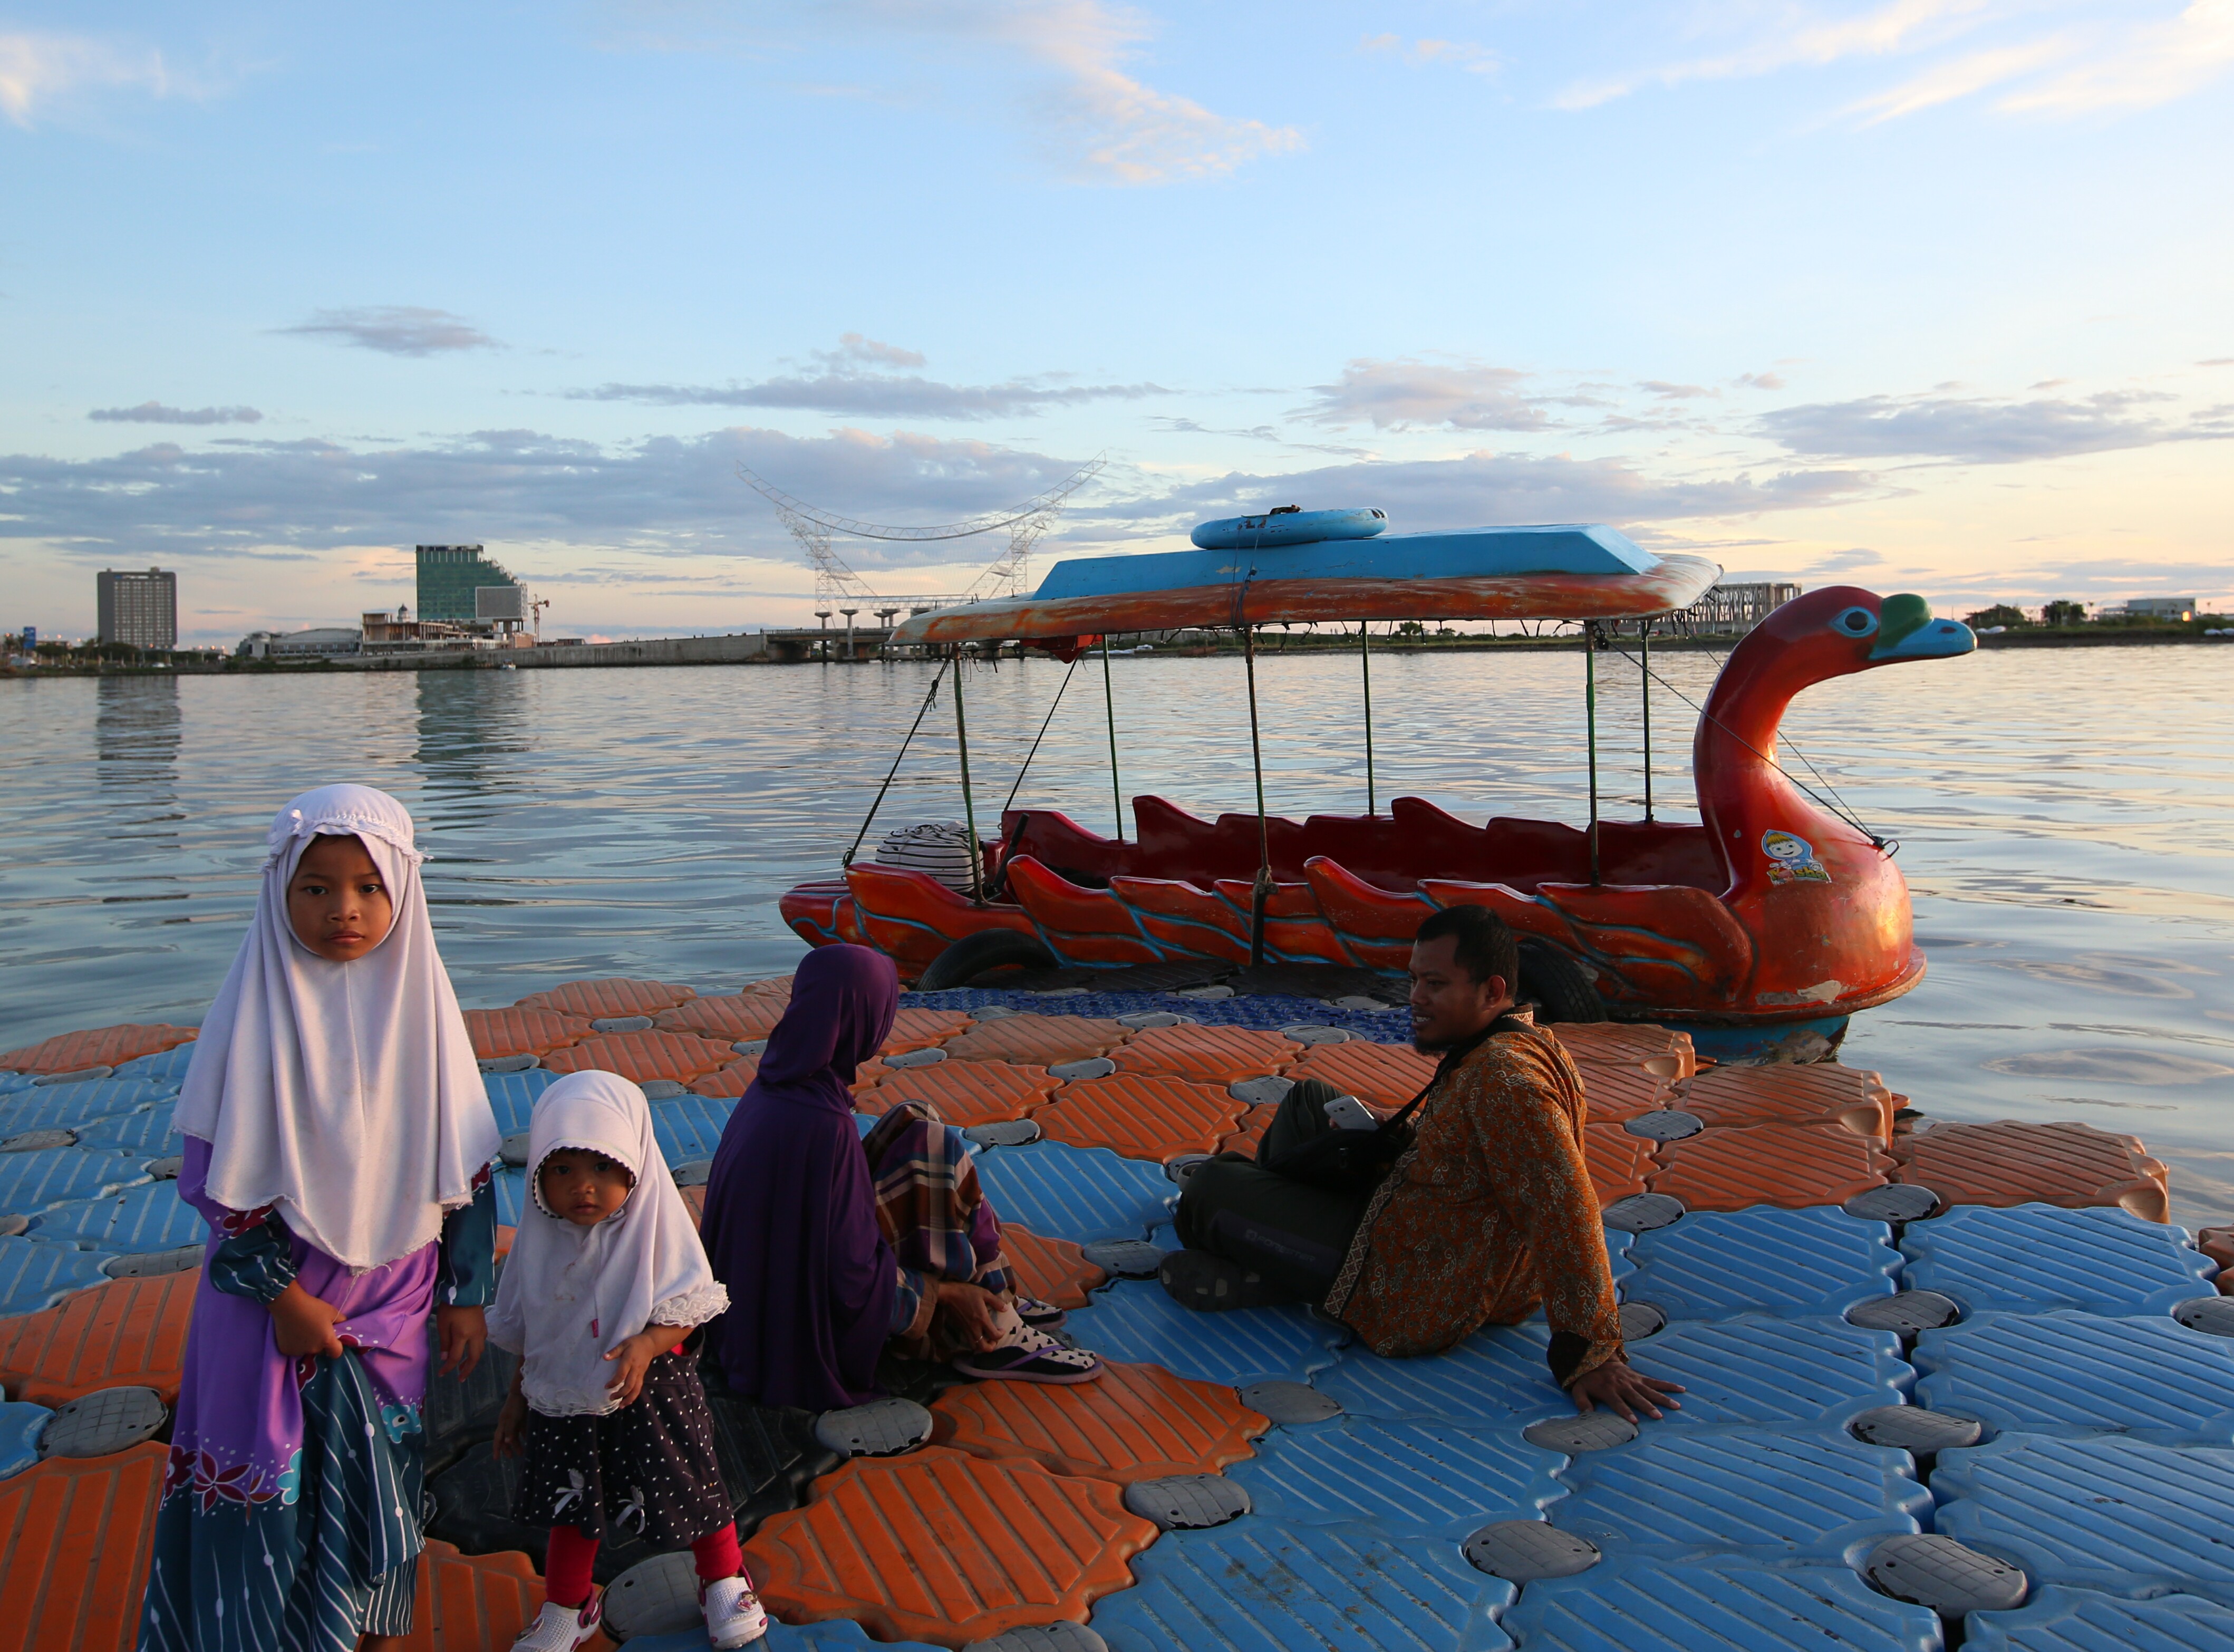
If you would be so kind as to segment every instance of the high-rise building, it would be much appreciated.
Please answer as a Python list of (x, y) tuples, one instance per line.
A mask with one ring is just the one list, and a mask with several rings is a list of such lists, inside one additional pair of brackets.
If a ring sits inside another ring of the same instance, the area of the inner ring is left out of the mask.
[(478, 588), (518, 585), (520, 582), (497, 564), (484, 558), (482, 545), (421, 545), (416, 546), (417, 605), (419, 620), (470, 624), (477, 618), (475, 591)]
[(173, 571), (152, 568), (143, 571), (101, 571), (97, 576), (97, 630), (100, 642), (159, 650), (175, 650), (177, 640), (176, 574)]

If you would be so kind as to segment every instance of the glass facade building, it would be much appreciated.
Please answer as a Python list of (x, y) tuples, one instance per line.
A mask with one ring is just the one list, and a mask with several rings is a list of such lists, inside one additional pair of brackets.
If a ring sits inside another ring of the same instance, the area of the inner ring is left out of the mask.
[(420, 545), (416, 546), (416, 588), (418, 619), (469, 624), (476, 619), (475, 589), (520, 584), (499, 565), (484, 558), (482, 545)]
[(152, 568), (143, 571), (101, 571), (97, 575), (97, 630), (102, 643), (120, 643), (147, 650), (168, 650), (175, 649), (177, 642), (176, 572)]

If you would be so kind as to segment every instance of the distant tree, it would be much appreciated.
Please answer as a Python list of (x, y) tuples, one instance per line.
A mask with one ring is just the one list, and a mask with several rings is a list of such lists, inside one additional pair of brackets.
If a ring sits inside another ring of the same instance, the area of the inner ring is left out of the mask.
[(1983, 629), (1996, 626), (2014, 627), (2023, 625), (2029, 623), (2021, 609), (2007, 604), (1998, 604), (1966, 616), (1966, 622), (1974, 629)]
[(1408, 620), (1401, 623), (1395, 628), (1395, 634), (1406, 637), (1420, 637), (1424, 635), (1425, 628), (1420, 621)]
[(2042, 608), (2042, 624), (2050, 626), (2076, 625), (2086, 622), (2085, 604), (2075, 601), (2058, 600), (2047, 603)]

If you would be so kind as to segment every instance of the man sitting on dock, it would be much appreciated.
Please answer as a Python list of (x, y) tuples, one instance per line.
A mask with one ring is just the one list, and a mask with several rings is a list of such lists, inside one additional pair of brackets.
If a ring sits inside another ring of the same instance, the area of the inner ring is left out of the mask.
[(1168, 1292), (1188, 1306), (1211, 1311), (1297, 1300), (1320, 1303), (1382, 1356), (1410, 1356), (1447, 1349), (1485, 1324), (1516, 1324), (1541, 1305), (1552, 1330), (1547, 1355), (1552, 1377), (1583, 1412), (1603, 1403), (1628, 1420), (1678, 1407), (1679, 1386), (1643, 1376), (1627, 1365), (1597, 1197), (1581, 1148), (1584, 1104), (1579, 1076), (1562, 1048), (1514, 1002), (1519, 949), (1510, 928), (1487, 909), (1463, 905), (1435, 912), (1420, 927), (1411, 958), (1414, 1047), (1441, 1060), (1408, 1119), (1374, 1122), (1323, 1080), (1291, 1087), (1251, 1161), (1230, 1153), (1199, 1166), (1178, 1207), (1178, 1231), (1187, 1249), (1166, 1258), (1160, 1276)]

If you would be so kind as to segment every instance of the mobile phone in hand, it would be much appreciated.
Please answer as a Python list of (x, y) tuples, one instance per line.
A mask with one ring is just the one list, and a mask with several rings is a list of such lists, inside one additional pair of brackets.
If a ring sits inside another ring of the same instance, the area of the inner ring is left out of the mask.
[(1329, 1120), (1337, 1128), (1357, 1130), (1378, 1129), (1380, 1121), (1355, 1096), (1340, 1095), (1324, 1103), (1324, 1113)]

